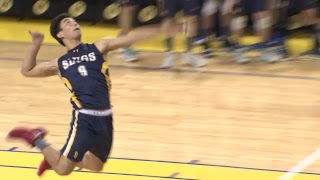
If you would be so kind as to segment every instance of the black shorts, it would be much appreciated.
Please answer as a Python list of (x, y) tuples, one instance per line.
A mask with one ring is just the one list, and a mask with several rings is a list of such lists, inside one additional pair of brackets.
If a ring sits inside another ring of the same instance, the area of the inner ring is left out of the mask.
[(106, 162), (111, 150), (113, 139), (113, 120), (112, 115), (108, 116), (93, 116), (80, 113), (76, 110), (73, 110), (72, 115), (72, 120), (70, 124), (70, 130), (68, 136), (67, 141), (63, 148), (61, 149), (61, 153), (69, 159), (73, 161), (77, 162), (81, 161), (85, 153), (88, 151), (97, 156), (102, 162)]
[(183, 10), (184, 14), (185, 15), (187, 16), (200, 15), (201, 9), (204, 1), (202, 0), (162, 0), (162, 14), (161, 12), (162, 17), (173, 17), (178, 11)]
[(238, 10), (237, 15), (246, 15), (253, 14), (259, 12), (265, 11), (267, 10), (269, 6), (268, 5), (268, 0), (239, 0), (237, 4), (234, 5), (234, 9), (239, 9), (239, 12)]
[(314, 8), (318, 8), (318, 2), (315, 0), (285, 0), (290, 3), (286, 3), (288, 4), (288, 7), (287, 8), (291, 10), (302, 11)]

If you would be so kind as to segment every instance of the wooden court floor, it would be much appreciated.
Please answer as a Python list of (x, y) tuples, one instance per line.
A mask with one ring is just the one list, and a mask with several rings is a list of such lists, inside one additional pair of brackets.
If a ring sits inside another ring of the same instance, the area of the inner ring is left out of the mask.
[[(320, 94), (319, 90), (320, 74), (320, 61), (306, 58), (300, 58), (292, 61), (269, 64), (257, 61), (244, 65), (234, 64), (230, 57), (220, 56), (210, 59), (210, 66), (198, 69), (190, 68), (181, 64), (177, 55), (177, 65), (169, 70), (158, 70), (162, 57), (161, 36), (133, 46), (139, 49), (159, 51), (139, 51), (140, 61), (133, 63), (124, 63), (115, 51), (107, 55), (113, 84), (112, 99), (114, 114), (115, 138), (111, 158), (102, 173), (90, 173), (85, 170), (76, 169), (72, 175), (66, 178), (57, 177), (51, 170), (42, 179), (140, 179), (185, 179), (232, 180), (236, 179), (255, 180), (277, 179), (289, 174), (286, 179), (303, 180), (320, 180), (319, 160), (320, 128)], [(10, 128), (17, 125), (44, 126), (49, 130), (48, 141), (60, 148), (64, 144), (71, 118), (71, 107), (69, 103), (69, 93), (58, 77), (44, 78), (23, 78), (19, 72), (21, 61), (27, 51), (30, 40), (28, 29), (39, 30), (45, 33), (44, 45), (39, 54), (39, 61), (51, 60), (65, 53), (65, 49), (61, 47), (49, 36), (48, 21), (36, 21), (28, 20), (17, 22), (13, 19), (0, 17), (0, 88), (0, 169), (1, 179), (38, 179), (35, 174), (36, 168), (42, 157), (36, 149), (32, 149), (22, 144), (5, 142), (5, 136)], [(83, 41), (88, 42), (107, 35), (117, 35), (118, 28), (102, 25), (89, 26), (81, 23), (83, 32)], [(310, 40), (296, 39), (290, 44), (290, 53), (297, 53), (310, 48)], [(181, 49), (183, 41), (177, 37), (175, 45)], [(287, 173), (291, 170), (298, 173)]]
[[(175, 68), (168, 70), (157, 70), (163, 56), (161, 52), (139, 52), (140, 61), (133, 63), (124, 63), (116, 52), (111, 52), (108, 56), (111, 76), (113, 84), (112, 95), (112, 101), (114, 108), (115, 139), (111, 157), (146, 160), (164, 161), (186, 163), (191, 162), (200, 164), (281, 171), (280, 176), (301, 162), (320, 147), (320, 94), (319, 90), (320, 80), (320, 61), (308, 59), (303, 59), (273, 64), (268, 64), (261, 62), (254, 62), (244, 65), (234, 64), (230, 58), (222, 57), (212, 58), (208, 67), (198, 69), (190, 68), (179, 63), (179, 57)], [(0, 42), (0, 150), (8, 150), (14, 146), (20, 151), (39, 152), (24, 145), (6, 142), (4, 138), (10, 128), (17, 125), (26, 124), (33, 126), (44, 126), (49, 130), (48, 141), (61, 148), (65, 141), (71, 117), (71, 107), (69, 103), (69, 93), (58, 77), (44, 78), (24, 78), (19, 72), (21, 61), (27, 50), (29, 43)], [(49, 60), (59, 56), (65, 52), (64, 48), (54, 45), (44, 45), (39, 54), (39, 61)], [(305, 179), (320, 179), (320, 160), (315, 158), (302, 172), (312, 174)], [(265, 179), (261, 177), (256, 179)]]

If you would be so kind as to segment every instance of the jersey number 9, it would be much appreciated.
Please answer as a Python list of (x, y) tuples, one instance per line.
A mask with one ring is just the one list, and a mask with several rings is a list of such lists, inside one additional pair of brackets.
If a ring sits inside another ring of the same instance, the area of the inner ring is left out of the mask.
[(79, 71), (80, 75), (86, 77), (84, 76), (88, 76), (88, 72), (85, 66), (84, 65), (80, 65), (78, 68), (78, 73)]

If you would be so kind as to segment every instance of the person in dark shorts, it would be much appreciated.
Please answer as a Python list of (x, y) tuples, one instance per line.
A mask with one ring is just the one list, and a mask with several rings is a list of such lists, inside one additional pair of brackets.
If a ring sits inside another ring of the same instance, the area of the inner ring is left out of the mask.
[(44, 154), (44, 159), (39, 166), (38, 171), (39, 176), (47, 169), (52, 168), (58, 175), (67, 175), (71, 173), (76, 166), (96, 171), (101, 171), (110, 153), (113, 140), (113, 121), (110, 97), (111, 84), (107, 62), (103, 55), (112, 50), (128, 46), (135, 42), (151, 38), (159, 34), (159, 26), (155, 25), (138, 28), (132, 31), (126, 36), (114, 38), (103, 38), (91, 44), (86, 44), (81, 41), (81, 32), (80, 25), (68, 14), (64, 13), (53, 18), (50, 28), (51, 35), (62, 45), (67, 48), (67, 53), (59, 58), (46, 62), (36, 63), (37, 55), (44, 38), (43, 34), (37, 31), (30, 31), (32, 39), (32, 46), (23, 62), (21, 69), (22, 76), (31, 77), (47, 77), (55, 75), (60, 76), (66, 87), (70, 90), (71, 94), (70, 101), (73, 107), (72, 118), (70, 125), (70, 129), (67, 140), (63, 148), (59, 150), (44, 140), (46, 132), (43, 128), (32, 128), (21, 126), (13, 128), (7, 135), (7, 139), (19, 139), (23, 140), (33, 147), (37, 147)]

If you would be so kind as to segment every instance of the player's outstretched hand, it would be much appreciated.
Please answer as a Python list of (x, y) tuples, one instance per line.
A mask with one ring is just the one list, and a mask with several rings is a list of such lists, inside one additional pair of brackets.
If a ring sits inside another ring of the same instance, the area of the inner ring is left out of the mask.
[(29, 32), (32, 38), (32, 41), (34, 44), (41, 45), (41, 42), (42, 44), (44, 38), (44, 34), (38, 31), (30, 30), (29, 31)]

